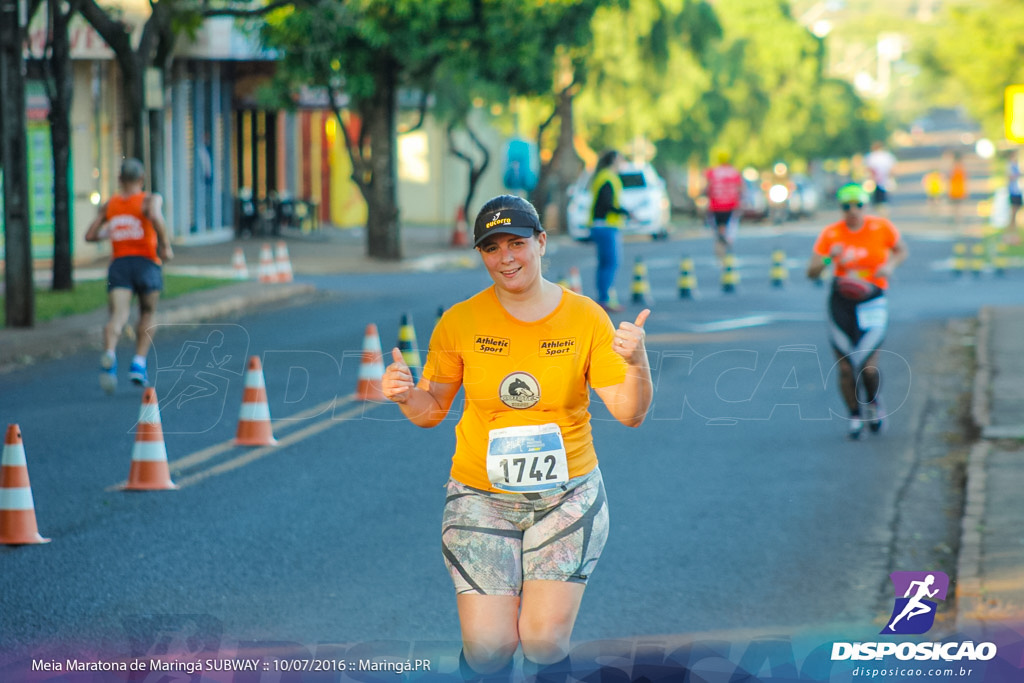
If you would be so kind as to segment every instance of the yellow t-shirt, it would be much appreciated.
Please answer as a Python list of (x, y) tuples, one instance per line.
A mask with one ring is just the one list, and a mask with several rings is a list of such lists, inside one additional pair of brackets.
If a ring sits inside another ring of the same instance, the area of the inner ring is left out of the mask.
[(486, 455), (490, 430), (506, 427), (555, 423), (560, 427), (566, 451), (570, 478), (586, 474), (597, 465), (590, 424), (590, 387), (612, 386), (625, 381), (627, 362), (612, 349), (614, 329), (606, 313), (593, 300), (564, 289), (558, 308), (541, 320), (526, 323), (511, 316), (501, 305), (492, 286), (446, 311), (433, 331), (420, 386), (432, 380), (441, 383), (461, 383), (465, 392), (465, 410), (456, 428), (456, 450), (452, 460), (451, 477), (471, 487), (494, 492), (487, 474)]

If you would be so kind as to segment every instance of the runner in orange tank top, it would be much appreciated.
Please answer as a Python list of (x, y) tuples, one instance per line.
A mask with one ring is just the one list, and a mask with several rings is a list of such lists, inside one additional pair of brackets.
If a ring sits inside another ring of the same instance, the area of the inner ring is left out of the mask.
[(129, 318), (133, 293), (139, 300), (139, 318), (136, 339), (136, 351), (128, 374), (133, 383), (143, 386), (147, 385), (146, 359), (151, 343), (156, 308), (163, 285), (161, 264), (174, 256), (167, 237), (160, 195), (143, 191), (144, 167), (138, 159), (127, 159), (123, 162), (119, 179), (120, 191), (102, 206), (87, 230), (85, 240), (93, 243), (109, 238), (112, 248), (112, 259), (108, 272), (108, 300), (110, 316), (104, 330), (104, 352), (101, 358), (100, 385), (108, 393), (113, 393), (117, 384), (116, 344)]

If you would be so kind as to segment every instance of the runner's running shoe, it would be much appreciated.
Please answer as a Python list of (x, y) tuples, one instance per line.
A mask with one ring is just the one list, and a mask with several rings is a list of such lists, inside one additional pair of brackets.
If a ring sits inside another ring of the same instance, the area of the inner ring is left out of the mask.
[(859, 439), (861, 435), (864, 423), (860, 416), (852, 416), (849, 418), (848, 431), (848, 437), (853, 440)]
[(148, 381), (146, 367), (135, 362), (132, 362), (129, 372), (129, 378), (136, 385), (144, 387), (148, 386)]
[(116, 357), (104, 353), (101, 357), (100, 364), (101, 371), (99, 378), (100, 385), (103, 391), (108, 394), (113, 394), (116, 389), (117, 383), (117, 364)]
[(873, 433), (879, 433), (884, 428), (885, 409), (880, 397), (876, 396), (875, 400), (869, 404), (869, 418), (868, 422), (869, 430)]

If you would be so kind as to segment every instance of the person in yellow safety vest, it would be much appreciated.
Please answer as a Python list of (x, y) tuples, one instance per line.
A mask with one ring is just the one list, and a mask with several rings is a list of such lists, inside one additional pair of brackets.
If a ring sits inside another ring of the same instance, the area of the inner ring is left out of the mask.
[(617, 150), (610, 150), (603, 153), (598, 161), (591, 185), (592, 202), (590, 216), (590, 236), (596, 246), (598, 262), (596, 278), (597, 282), (597, 301), (605, 310), (616, 312), (623, 309), (610, 299), (614, 287), (617, 270), (621, 260), (622, 248), (622, 239), (620, 229), (630, 214), (621, 205), (622, 184), (619, 174), (626, 162)]
[(945, 189), (944, 179), (940, 171), (936, 170), (932, 170), (923, 177), (922, 182), (925, 192), (929, 211), (934, 212), (938, 207)]

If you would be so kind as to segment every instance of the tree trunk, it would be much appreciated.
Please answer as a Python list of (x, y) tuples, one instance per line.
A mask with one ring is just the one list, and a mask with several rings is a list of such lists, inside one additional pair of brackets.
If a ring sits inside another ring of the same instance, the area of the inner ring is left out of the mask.
[(73, 84), (68, 26), (74, 10), (65, 14), (60, 9), (58, 0), (50, 0), (52, 34), (49, 61), (51, 72), (50, 106), (49, 119), (51, 130), (51, 144), (54, 168), (54, 246), (52, 272), (52, 289), (56, 291), (68, 291), (73, 289), (73, 264), (69, 177), (71, 140), (70, 111), (73, 94)]
[(557, 153), (553, 161), (554, 173), (552, 177), (552, 193), (551, 200), (557, 207), (559, 232), (565, 232), (568, 222), (569, 188), (581, 171), (583, 166), (575, 150), (574, 143), (573, 108), (573, 92), (567, 87), (559, 93), (557, 108), (560, 125)]
[(0, 99), (0, 165), (4, 170), (5, 281), (5, 313), (7, 327), (33, 327), (35, 319), (35, 308), (28, 197), (27, 158), (27, 142), (25, 130), (25, 90), (22, 48), (24, 35), (20, 20), (18, 3), (13, 0), (0, 0), (0, 92), (4, 93)]
[(124, 139), (126, 145), (125, 156), (130, 158), (134, 157), (145, 163), (147, 157), (145, 143), (146, 132), (145, 127), (145, 69), (139, 56), (134, 53), (123, 54), (117, 53), (117, 62), (123, 73), (124, 97), (124, 119), (126, 128)]
[(364, 192), (368, 207), (367, 226), (367, 253), (370, 257), (389, 260), (398, 260), (402, 258), (397, 202), (397, 84), (395, 76), (396, 70), (389, 64), (385, 63), (378, 74), (375, 94), (364, 106), (363, 124), (367, 127), (371, 148), (371, 181)]
[(574, 149), (573, 104), (573, 95), (569, 88), (557, 92), (556, 108), (551, 118), (547, 121), (538, 134), (537, 145), (540, 150), (545, 127), (557, 119), (559, 125), (559, 132), (557, 142), (550, 161), (542, 167), (537, 186), (531, 194), (531, 200), (541, 213), (545, 216), (549, 205), (553, 204), (556, 211), (556, 226), (545, 226), (553, 233), (565, 232), (567, 223), (570, 198), (568, 190), (584, 167)]
[(467, 164), (467, 190), (462, 207), (464, 216), (469, 218), (471, 207), (480, 179), (490, 164), (490, 152), (471, 128), (465, 116), (461, 122), (465, 129), (468, 136), (482, 156), (482, 161), (478, 166), (469, 152), (464, 152), (457, 147), (454, 137), (455, 122), (451, 122), (446, 129), (447, 139), (450, 153)]

